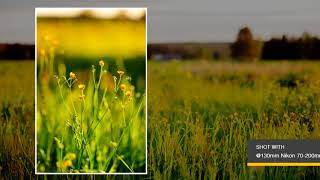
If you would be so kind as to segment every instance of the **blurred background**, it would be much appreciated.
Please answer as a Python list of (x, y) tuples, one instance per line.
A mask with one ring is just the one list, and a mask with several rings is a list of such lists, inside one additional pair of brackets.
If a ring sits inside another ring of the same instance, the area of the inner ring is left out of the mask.
[(68, 8), (39, 8), (36, 10), (37, 16), (37, 41), (38, 65), (45, 61), (52, 61), (53, 66), (51, 71), (57, 73), (63, 69), (67, 72), (78, 70), (78, 71), (85, 70), (90, 71), (91, 65), (96, 64), (101, 59), (105, 60), (110, 73), (115, 74), (117, 69), (122, 69), (126, 71), (131, 78), (138, 91), (144, 93), (145, 73), (146, 35), (146, 13), (145, 9), (138, 8), (124, 9), (96, 9), (84, 8), (86, 9), (76, 8), (72, 9)]

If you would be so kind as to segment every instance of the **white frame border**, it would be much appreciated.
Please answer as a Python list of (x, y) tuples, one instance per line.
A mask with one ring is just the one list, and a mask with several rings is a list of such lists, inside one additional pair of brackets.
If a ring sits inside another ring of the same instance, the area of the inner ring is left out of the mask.
[[(147, 54), (148, 30), (148, 8), (146, 7), (36, 7), (35, 10), (35, 16), (34, 14), (35, 22), (34, 26), (35, 30), (35, 84), (35, 168), (35, 174), (38, 175), (147, 175), (148, 173), (148, 151), (147, 146), (148, 142), (147, 133), (148, 122), (147, 115), (148, 112), (147, 107), (147, 92), (148, 87), (147, 72), (147, 58), (148, 52)], [(145, 150), (145, 172), (123, 173), (63, 173), (55, 172), (57, 173), (49, 172), (37, 172), (37, 9), (42, 9), (40, 8), (65, 9), (119, 9), (144, 9), (145, 11), (145, 145), (146, 149)]]

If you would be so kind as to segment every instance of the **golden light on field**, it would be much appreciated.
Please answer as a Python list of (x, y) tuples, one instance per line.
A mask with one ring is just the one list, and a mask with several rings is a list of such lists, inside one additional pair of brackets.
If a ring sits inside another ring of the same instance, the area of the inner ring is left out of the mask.
[(40, 48), (46, 48), (51, 45), (56, 44), (59, 49), (66, 55), (93, 57), (99, 57), (110, 56), (118, 58), (139, 56), (145, 54), (146, 42), (146, 26), (144, 18), (146, 11), (144, 8), (99, 8), (95, 9), (87, 8), (83, 9), (57, 8), (42, 8), (37, 10), (37, 46)]

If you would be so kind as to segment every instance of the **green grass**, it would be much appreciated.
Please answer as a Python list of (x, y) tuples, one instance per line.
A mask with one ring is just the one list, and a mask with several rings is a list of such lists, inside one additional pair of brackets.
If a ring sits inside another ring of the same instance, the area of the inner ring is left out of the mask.
[(34, 104), (34, 65), (33, 61), (0, 61), (0, 74), (1, 72), (0, 80), (1, 84), (0, 93), (0, 108), (1, 112), (0, 123), (0, 177), (7, 179), (17, 179), (22, 177), (31, 178), (34, 176)]
[(156, 179), (175, 179), (180, 178), (199, 179), (298, 179), (319, 176), (318, 167), (276, 167), (250, 168), (246, 166), (247, 156), (247, 140), (252, 139), (316, 139), (320, 137), (319, 115), (320, 101), (319, 63), (298, 62), (294, 63), (281, 63), (277, 62), (252, 64), (240, 63), (185, 62), (155, 63), (151, 61), (148, 65), (148, 116), (149, 124), (148, 128), (149, 134), (149, 174)]
[[(131, 85), (131, 77), (127, 76), (126, 72), (117, 70), (115, 75), (107, 70), (108, 62), (100, 61), (100, 65), (86, 68), (91, 74), (88, 79), (84, 79), (76, 73), (70, 72), (58, 76), (50, 75), (46, 69), (39, 69), (38, 79), (37, 124), (37, 172), (62, 172), (79, 173), (92, 172), (97, 173), (140, 172), (145, 172), (146, 161), (145, 120), (145, 95), (135, 91), (135, 87)], [(82, 72), (75, 68), (74, 72)]]
[[(319, 139), (320, 133), (320, 116), (319, 112), (320, 100), (320, 63), (299, 61), (287, 63), (275, 62), (264, 62), (255, 64), (241, 63), (183, 62), (174, 62), (162, 63), (148, 62), (148, 176), (132, 176), (128, 177), (120, 176), (87, 176), (87, 178), (103, 179), (108, 178), (138, 179), (142, 178), (161, 179), (266, 179), (314, 179), (320, 176), (318, 167), (270, 167), (250, 168), (246, 166), (246, 143), (248, 139)], [(3, 161), (8, 157), (13, 157), (26, 159), (33, 158), (33, 152), (16, 156), (16, 151), (21, 152), (22, 147), (16, 145), (15, 137), (16, 129), (12, 129), (6, 136), (0, 135), (12, 147), (8, 152), (1, 147), (0, 166), (7, 168), (10, 161)], [(21, 165), (16, 165), (17, 161), (13, 161), (8, 171), (1, 171), (1, 175), (7, 177), (17, 175), (28, 175), (33, 169), (32, 163), (28, 164), (25, 159)], [(18, 137), (33, 137), (33, 131), (28, 130), (23, 134), (18, 133)], [(30, 147), (31, 152), (34, 145), (26, 143), (23, 147)], [(23, 117), (30, 117), (29, 121), (33, 123), (32, 115), (26, 115)], [(53, 179), (60, 179), (62, 176), (52, 176)], [(20, 91), (10, 91), (10, 93), (20, 93)], [(38, 176), (39, 179), (45, 179), (45, 176)], [(64, 176), (65, 180), (72, 177)], [(19, 117), (16, 122), (20, 122)]]
[[(97, 19), (67, 18), (52, 19), (48, 18), (38, 18), (37, 25), (37, 120), (36, 124), (37, 144), (36, 154), (37, 172), (104, 173), (131, 173), (135, 172), (140, 173), (145, 172), (146, 166), (146, 141), (145, 80), (145, 21), (132, 21), (123, 19), (118, 21)], [(102, 58), (105, 63), (99, 62)]]

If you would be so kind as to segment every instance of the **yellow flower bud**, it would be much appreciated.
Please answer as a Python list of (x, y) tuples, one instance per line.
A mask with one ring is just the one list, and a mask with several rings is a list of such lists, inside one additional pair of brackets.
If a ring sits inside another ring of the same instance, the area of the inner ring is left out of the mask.
[(75, 73), (71, 72), (70, 71), (70, 75), (69, 73), (71, 79), (76, 79), (76, 77)]
[(82, 90), (85, 88), (85, 85), (83, 84), (79, 84), (78, 87), (81, 91)]
[(101, 60), (99, 61), (99, 65), (103, 67), (104, 66), (104, 62), (105, 61)]
[(132, 95), (131, 91), (126, 91), (125, 95), (128, 97), (131, 97)]
[(72, 161), (70, 160), (65, 160), (63, 163), (63, 167), (69, 167), (73, 166)]
[(120, 88), (123, 92), (126, 88), (126, 85), (125, 84), (121, 84), (120, 87)]
[(118, 70), (117, 72), (121, 77), (124, 73), (124, 71)]

